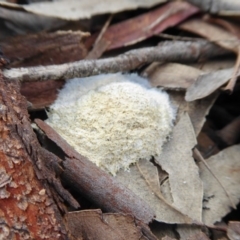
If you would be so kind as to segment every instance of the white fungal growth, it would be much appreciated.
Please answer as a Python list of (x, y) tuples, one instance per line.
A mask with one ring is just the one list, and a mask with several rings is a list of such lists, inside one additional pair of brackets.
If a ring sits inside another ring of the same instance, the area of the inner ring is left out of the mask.
[(146, 159), (150, 160), (152, 156), (159, 156), (161, 152), (163, 143), (165, 142), (172, 129), (173, 121), (175, 117), (175, 111), (171, 105), (168, 95), (163, 91), (151, 88), (147, 81), (135, 74), (124, 75), (120, 73), (116, 74), (109, 74), (79, 79), (70, 80), (60, 92), (58, 98), (51, 107), (46, 122), (54, 128), (61, 136), (81, 154), (93, 162), (101, 168), (115, 175), (119, 169), (123, 169), (127, 170), (131, 164), (135, 163), (140, 159)]

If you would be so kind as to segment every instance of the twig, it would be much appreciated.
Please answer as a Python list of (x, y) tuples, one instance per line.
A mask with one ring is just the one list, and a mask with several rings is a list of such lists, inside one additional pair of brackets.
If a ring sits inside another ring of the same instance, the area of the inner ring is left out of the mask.
[(124, 72), (135, 69), (144, 64), (151, 63), (155, 61), (168, 62), (174, 62), (195, 61), (221, 55), (228, 53), (229, 52), (213, 44), (203, 40), (203, 41), (186, 42), (178, 41), (167, 41), (162, 43), (158, 46), (132, 50), (116, 57), (96, 60), (83, 60), (76, 62), (65, 64), (57, 65), (22, 68), (5, 69), (3, 73), (6, 78), (10, 80), (18, 80), (23, 82), (30, 81), (44, 81), (49, 80), (70, 79), (76, 77), (85, 77), (105, 73)]

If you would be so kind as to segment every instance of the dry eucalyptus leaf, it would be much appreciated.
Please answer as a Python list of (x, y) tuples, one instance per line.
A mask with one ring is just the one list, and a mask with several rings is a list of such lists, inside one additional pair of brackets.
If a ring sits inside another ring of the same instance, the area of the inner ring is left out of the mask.
[[(233, 202), (233, 204), (238, 205), (240, 198), (240, 163), (239, 159), (240, 151), (240, 145), (234, 145), (234, 146), (227, 148), (215, 155), (206, 160), (208, 165), (212, 171), (217, 177), (224, 187), (230, 196)], [(222, 187), (205, 166), (201, 161), (199, 164), (200, 171), (200, 175), (203, 182), (204, 190), (204, 199), (203, 222), (206, 224), (213, 224), (221, 220), (225, 215), (231, 211), (231, 203), (228, 197)]]
[(227, 231), (227, 235), (230, 240), (240, 240), (240, 222), (234, 221), (230, 221), (228, 225)]
[(129, 239), (137, 240), (141, 239), (143, 240), (142, 235), (141, 229), (135, 221), (134, 217), (130, 215), (118, 214), (104, 214), (99, 210), (86, 210), (82, 211), (69, 212), (65, 216), (66, 224), (73, 240), (82, 239), (112, 240), (112, 239), (116, 240)]
[(178, 110), (178, 116), (181, 116), (181, 113), (187, 112), (189, 114), (196, 136), (199, 134), (205, 121), (205, 118), (216, 99), (218, 94), (213, 94), (209, 96), (206, 98), (191, 102), (186, 102), (184, 99), (184, 92), (172, 91), (170, 93), (170, 97), (172, 102), (176, 107)]
[(199, 75), (203, 73), (202, 71), (196, 68), (182, 64), (172, 63), (153, 63), (144, 71), (143, 75), (148, 77), (149, 81), (153, 87), (163, 87), (169, 89), (187, 89), (199, 76)]
[(192, 149), (196, 144), (196, 137), (192, 125), (191, 121), (187, 113), (184, 113), (181, 117), (179, 121), (173, 130), (171, 138), (164, 146), (162, 154), (155, 160), (169, 175), (169, 180), (173, 201), (172, 205), (178, 209), (183, 213), (193, 219), (197, 221), (201, 222), (202, 216), (202, 209), (203, 189), (202, 182), (199, 176), (198, 168), (192, 156)]
[(166, 2), (166, 0), (147, 0), (149, 1), (141, 0), (124, 0), (118, 1), (106, 0), (102, 1), (94, 0), (83, 0), (79, 1), (73, 0), (57, 0), (59, 1), (54, 1), (40, 2), (34, 3), (27, 5), (22, 5), (6, 3), (1, 3), (2, 6), (10, 7), (28, 11), (29, 12), (42, 15), (68, 20), (75, 20), (89, 18), (92, 16), (101, 14), (121, 12), (127, 10), (133, 10), (139, 8), (149, 8), (161, 3)]
[[(225, 69), (209, 73), (204, 74), (198, 77), (198, 79), (188, 88), (186, 93), (185, 100), (190, 102), (199, 99), (201, 99), (208, 96), (219, 88), (223, 85), (227, 83), (231, 78), (233, 74), (233, 68), (229, 68), (231, 69)], [(240, 72), (236, 75), (240, 76)]]
[[(131, 165), (129, 173), (123, 170), (119, 172), (116, 177), (119, 181), (131, 190), (137, 195), (143, 199), (155, 210), (156, 216), (156, 220), (161, 222), (170, 223), (189, 223), (192, 221), (188, 217), (181, 213), (168, 203), (164, 200), (160, 190), (158, 175), (157, 167), (150, 162), (145, 160), (139, 160), (138, 165)], [(152, 179), (149, 177), (153, 177)], [(144, 173), (145, 175), (141, 174)]]

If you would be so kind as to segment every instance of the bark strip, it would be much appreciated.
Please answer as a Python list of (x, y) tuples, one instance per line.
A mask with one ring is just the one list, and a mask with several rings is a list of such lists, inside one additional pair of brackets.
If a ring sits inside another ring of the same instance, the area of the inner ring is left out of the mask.
[(149, 205), (120, 183), (113, 177), (99, 168), (89, 160), (78, 153), (47, 124), (39, 119), (34, 120), (39, 128), (45, 133), (47, 137), (58, 145), (66, 155), (65, 159), (62, 163), (63, 167), (63, 171), (60, 176), (69, 183), (74, 188), (103, 209), (109, 212), (118, 212), (129, 213), (145, 223), (149, 223), (154, 217), (154, 212)]

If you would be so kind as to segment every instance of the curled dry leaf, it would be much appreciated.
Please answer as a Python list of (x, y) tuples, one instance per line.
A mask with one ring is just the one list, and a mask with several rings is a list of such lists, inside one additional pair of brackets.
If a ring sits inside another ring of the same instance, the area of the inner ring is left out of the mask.
[(180, 29), (186, 30), (204, 37), (214, 43), (224, 48), (232, 51), (238, 54), (238, 50), (240, 42), (238, 38), (238, 37), (227, 31), (215, 25), (213, 25), (202, 20), (198, 19), (194, 19), (186, 22), (180, 25)]
[(89, 18), (92, 16), (101, 14), (121, 12), (125, 10), (131, 10), (139, 8), (149, 8), (161, 3), (165, 2), (167, 0), (147, 0), (149, 1), (141, 0), (127, 0), (117, 1), (107, 0), (99, 2), (98, 0), (83, 0), (79, 1), (71, 0), (61, 0), (51, 2), (53, 1), (38, 2), (27, 5), (21, 5), (3, 2), (1, 2), (1, 6), (24, 11), (31, 13), (68, 20), (76, 20)]
[(205, 117), (208, 113), (211, 107), (215, 101), (218, 95), (219, 94), (213, 94), (206, 98), (199, 100), (191, 102), (186, 102), (184, 99), (184, 92), (174, 91), (170, 91), (170, 96), (171, 100), (178, 110), (178, 116), (181, 116), (182, 113), (186, 112), (189, 114), (196, 136), (197, 136), (200, 132), (202, 128), (205, 121)]
[[(212, 171), (217, 177), (227, 191), (235, 205), (239, 204), (240, 196), (240, 192), (239, 188), (240, 180), (240, 173), (239, 175), (240, 167), (239, 157), (240, 151), (240, 145), (235, 145), (225, 149), (213, 156), (206, 160), (208, 165)], [(203, 182), (204, 189), (203, 212), (203, 222), (206, 224), (213, 224), (221, 220), (225, 215), (231, 211), (231, 203), (228, 197), (219, 183), (213, 176), (209, 171), (204, 164), (200, 162), (199, 165), (200, 171), (200, 175)]]
[(185, 90), (192, 84), (196, 81), (195, 80), (204, 72), (194, 67), (188, 66), (183, 64), (171, 63), (153, 63), (144, 71), (143, 75), (148, 77), (148, 78), (150, 82), (153, 87), (162, 87), (166, 89)]
[[(201, 99), (208, 96), (219, 88), (223, 85), (227, 83), (232, 76), (234, 70), (235, 69), (231, 68), (229, 69), (225, 69), (209, 73), (204, 74), (198, 77), (198, 78), (187, 90), (185, 98), (186, 101), (193, 101), (199, 99)], [(239, 71), (238, 76), (240, 75)]]

